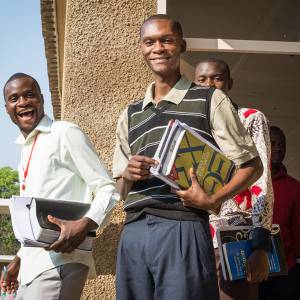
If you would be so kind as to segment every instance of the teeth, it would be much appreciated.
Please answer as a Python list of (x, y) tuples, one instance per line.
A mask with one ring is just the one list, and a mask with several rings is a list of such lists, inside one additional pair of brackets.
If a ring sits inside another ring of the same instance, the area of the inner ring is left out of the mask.
[(24, 110), (18, 113), (18, 115), (22, 116), (24, 114), (29, 112), (33, 112), (33, 109), (27, 109), (25, 110)]

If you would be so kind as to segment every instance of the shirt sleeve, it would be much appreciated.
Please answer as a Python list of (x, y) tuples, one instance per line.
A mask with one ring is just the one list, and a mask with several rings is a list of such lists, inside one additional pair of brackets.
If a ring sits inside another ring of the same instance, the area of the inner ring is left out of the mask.
[(295, 251), (297, 259), (300, 259), (300, 237), (299, 233), (300, 223), (300, 183), (298, 183), (298, 189), (296, 190), (295, 197), (296, 195), (291, 212), (291, 216), (292, 218), (291, 223), (291, 227), (292, 237), (294, 241), (295, 249)]
[(239, 119), (236, 109), (233, 106), (228, 96), (227, 96), (220, 90), (216, 89), (212, 96), (211, 102), (210, 123), (212, 134), (216, 142), (224, 154), (238, 166), (258, 156), (256, 148), (251, 138)]
[(128, 141), (128, 109), (126, 108), (122, 113), (119, 118), (117, 125), (116, 136), (116, 143), (114, 152), (113, 163), (113, 178), (117, 178), (122, 176), (121, 175), (124, 170), (127, 166), (129, 160), (131, 156), (131, 153)]
[(85, 216), (91, 219), (99, 225), (102, 223), (106, 215), (115, 205), (119, 197), (116, 191), (114, 182), (110, 177), (102, 162), (101, 162), (92, 145), (88, 137), (84, 134), (80, 128), (76, 126), (72, 126), (67, 129), (65, 136), (64, 142), (73, 163), (71, 165), (75, 174), (81, 177), (88, 187), (93, 196), (90, 209)]
[(261, 177), (250, 187), (251, 191), (252, 211), (252, 218), (254, 227), (262, 227), (266, 229), (271, 230), (272, 225), (273, 207), (274, 197), (273, 193), (271, 173), (270, 162), (271, 149), (269, 133), (269, 129), (268, 122), (265, 116), (260, 112), (256, 112), (247, 127), (250, 134), (254, 142), (257, 147), (259, 154), (261, 160), (263, 165), (263, 173)]
[(253, 233), (252, 244), (252, 248), (262, 248), (267, 250), (270, 245), (270, 232), (272, 228), (273, 207), (274, 197), (272, 183), (270, 164), (271, 154), (271, 146), (270, 141), (268, 120), (263, 113), (257, 111), (249, 116), (245, 126), (257, 148), (261, 160), (263, 165), (263, 174), (258, 180), (249, 187), (251, 195), (252, 215), (252, 221), (254, 229)]

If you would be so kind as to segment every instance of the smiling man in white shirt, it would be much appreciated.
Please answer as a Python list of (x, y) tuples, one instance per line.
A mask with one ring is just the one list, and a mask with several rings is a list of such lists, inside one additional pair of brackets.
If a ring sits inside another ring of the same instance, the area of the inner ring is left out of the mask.
[(17, 300), (79, 299), (88, 274), (92, 277), (95, 273), (92, 253), (76, 250), (77, 246), (83, 241), (89, 231), (98, 227), (102, 222), (106, 215), (115, 204), (118, 197), (115, 191), (114, 183), (103, 166), (88, 138), (77, 125), (68, 122), (60, 121), (53, 122), (44, 112), (44, 99), (37, 81), (31, 76), (21, 73), (16, 73), (8, 79), (4, 87), (4, 93), (6, 110), (12, 121), (19, 127), (21, 134), (15, 142), (21, 146), (21, 160), (19, 166), (20, 192), (21, 196), (25, 196), (77, 201), (91, 203), (91, 208), (84, 218), (74, 221), (63, 221), (49, 215), (49, 220), (60, 227), (61, 233), (57, 241), (46, 249), (40, 248), (22, 247), (14, 260), (8, 267), (8, 275), (5, 282), (1, 277), (1, 287), (5, 289), (13, 289), (17, 282), (17, 276), (19, 276), (20, 286), (17, 296)]

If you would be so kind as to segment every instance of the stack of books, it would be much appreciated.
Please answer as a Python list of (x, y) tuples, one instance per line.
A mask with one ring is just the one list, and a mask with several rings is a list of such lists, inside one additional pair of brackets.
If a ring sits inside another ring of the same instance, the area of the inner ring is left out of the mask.
[[(62, 220), (77, 220), (85, 216), (90, 208), (90, 204), (72, 201), (67, 201), (29, 197), (22, 197), (15, 196), (11, 197), (10, 210), (13, 230), (16, 238), (22, 245), (29, 247), (44, 247), (48, 246), (57, 240), (60, 234), (60, 228), (56, 225), (48, 221), (48, 215), (51, 215)], [(92, 251), (92, 243), (96, 235), (96, 231), (90, 231), (84, 241), (78, 246), (78, 249), (86, 251)]]
[(149, 169), (151, 173), (168, 184), (175, 189), (187, 189), (191, 183), (188, 169), (193, 168), (196, 174), (198, 182), (205, 191), (210, 194), (214, 193), (230, 180), (234, 170), (234, 163), (226, 157), (223, 153), (200, 134), (186, 124), (176, 120), (171, 120), (168, 125), (161, 140), (154, 157), (159, 163)]
[[(253, 251), (251, 246), (252, 230), (252, 226), (225, 226), (227, 227), (218, 228), (216, 232), (223, 276), (225, 280), (237, 280), (246, 278), (246, 261)], [(268, 252), (269, 272), (269, 276), (287, 275), (287, 268), (283, 246), (280, 235), (279, 229), (279, 225), (276, 224), (277, 230), (271, 234), (271, 241), (272, 245), (270, 251)]]

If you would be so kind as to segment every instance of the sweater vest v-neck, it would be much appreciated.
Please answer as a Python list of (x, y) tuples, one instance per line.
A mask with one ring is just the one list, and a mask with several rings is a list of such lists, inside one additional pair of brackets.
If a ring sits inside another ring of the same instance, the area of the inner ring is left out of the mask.
[[(176, 104), (166, 101), (160, 101), (156, 107), (151, 103), (143, 109), (143, 100), (138, 101), (129, 105), (128, 110), (128, 140), (132, 155), (141, 155), (153, 157), (168, 123), (172, 119), (176, 119), (188, 125), (213, 144), (218, 147), (212, 135), (210, 127), (210, 105), (212, 95), (215, 89), (207, 87), (200, 87), (192, 84), (180, 103)], [(206, 211), (194, 208), (184, 207), (176, 194), (172, 192), (170, 186), (154, 176), (146, 180), (137, 181), (133, 186), (125, 202), (124, 208), (126, 212), (126, 223), (130, 222), (138, 218), (145, 213), (176, 220), (203, 220), (208, 221), (208, 214)]]

